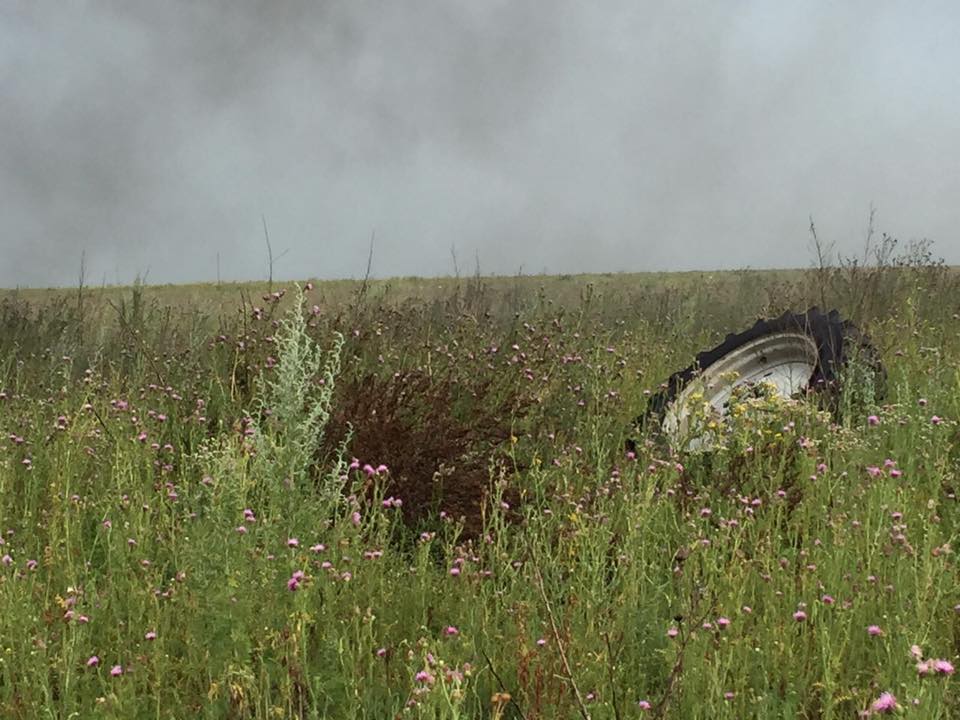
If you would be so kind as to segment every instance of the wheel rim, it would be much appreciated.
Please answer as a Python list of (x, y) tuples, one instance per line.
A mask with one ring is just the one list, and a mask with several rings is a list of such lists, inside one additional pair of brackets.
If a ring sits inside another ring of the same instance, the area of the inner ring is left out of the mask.
[(788, 398), (806, 389), (817, 367), (819, 355), (817, 345), (811, 337), (799, 332), (783, 332), (764, 336), (746, 343), (720, 358), (687, 384), (667, 409), (662, 424), (663, 431), (676, 443), (681, 444), (686, 440), (688, 449), (704, 448), (708, 443), (705, 438), (689, 437), (691, 416), (694, 411), (709, 403), (711, 413), (722, 418), (727, 414), (727, 404), (735, 388), (746, 385), (764, 383), (778, 396)]

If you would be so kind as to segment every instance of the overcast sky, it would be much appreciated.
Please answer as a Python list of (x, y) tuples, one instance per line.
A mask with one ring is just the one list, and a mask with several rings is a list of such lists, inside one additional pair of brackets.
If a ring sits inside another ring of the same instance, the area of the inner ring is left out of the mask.
[(150, 283), (213, 280), (219, 265), (223, 279), (260, 279), (268, 273), (261, 217), (269, 227), (279, 278), (362, 276), (372, 232), (376, 233), (373, 268), (376, 276), (452, 274), (454, 245), (462, 271), (504, 274), (808, 266), (810, 214), (823, 239), (850, 253), (860, 249), (871, 204), (877, 209), (877, 228), (905, 240), (929, 238), (948, 263), (960, 262), (960, 3), (950, 2), (684, 2), (503, 0), (230, 2), (6, 0), (0, 7), (0, 287), (75, 284), (84, 250), (88, 282), (126, 283), (147, 272)]

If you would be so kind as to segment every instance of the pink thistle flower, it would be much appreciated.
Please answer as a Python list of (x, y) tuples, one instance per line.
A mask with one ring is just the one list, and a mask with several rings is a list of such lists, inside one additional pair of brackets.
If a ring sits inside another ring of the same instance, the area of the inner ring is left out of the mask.
[(145, 634), (144, 638), (148, 641), (152, 641), (156, 639), (158, 634), (154, 631), (149, 631)]
[(118, 664), (113, 666), (110, 671), (111, 676), (116, 677), (121, 675), (125, 672), (122, 666)]
[(883, 630), (877, 625), (871, 625), (867, 627), (867, 631), (870, 636), (878, 636), (883, 635)]
[(384, 658), (387, 654), (387, 649), (383, 647), (377, 649), (375, 653), (377, 657)]
[(444, 630), (444, 635), (449, 636), (455, 636), (459, 635), (459, 630), (457, 627), (450, 625), (452, 626), (447, 626)]
[(100, 661), (99, 657), (95, 655), (91, 655), (86, 662), (86, 667), (96, 667), (99, 665)]
[(428, 685), (433, 684), (434, 680), (434, 676), (426, 670), (423, 670), (416, 673), (415, 678), (416, 682), (423, 683)]
[(318, 543), (310, 547), (310, 550), (315, 553), (321, 553), (327, 548), (323, 543)]
[(935, 415), (931, 417), (931, 422), (933, 425), (937, 425), (941, 424), (942, 420), (939, 416)]
[(638, 709), (645, 711), (652, 709), (652, 706), (650, 702), (646, 700), (640, 700), (638, 703)]
[(804, 622), (807, 618), (807, 614), (802, 610), (798, 610), (793, 613), (793, 619), (798, 622)]
[(874, 713), (891, 713), (899, 706), (893, 693), (885, 692), (881, 694), (879, 698), (872, 703), (870, 710)]
[(954, 674), (955, 670), (954, 666), (949, 661), (941, 659), (937, 659), (932, 661), (934, 673), (950, 676), (950, 675)]
[(675, 627), (670, 627), (667, 632), (667, 636), (670, 638), (676, 638), (679, 634), (679, 630)]
[(288, 590), (292, 592), (298, 590), (305, 576), (303, 570), (296, 570), (287, 582), (287, 586)]
[(870, 415), (867, 419), (869, 426), (875, 426), (879, 425), (880, 421), (879, 417), (875, 415)]
[(547, 640), (546, 639), (541, 637), (536, 642), (536, 643), (539, 647), (543, 647), (547, 644)]
[(717, 619), (716, 624), (720, 629), (724, 629), (729, 626), (731, 622), (729, 618), (721, 616)]
[(358, 511), (354, 511), (351, 516), (351, 521), (354, 526), (359, 526), (361, 521), (361, 515)]
[(12, 557), (8, 554), (4, 554), (0, 560), (1, 561), (3, 565), (7, 566), (11, 565), (13, 561)]
[(732, 701), (735, 697), (735, 693), (731, 691), (728, 691), (724, 693), (724, 699), (728, 701)]
[(293, 548), (299, 547), (299, 542), (298, 538), (294, 537), (292, 537), (287, 540), (287, 546)]
[(835, 600), (832, 596), (828, 594), (824, 594), (821, 599), (821, 602), (826, 605), (830, 605), (834, 604)]
[(455, 577), (459, 576), (461, 572), (460, 568), (455, 566), (456, 567), (451, 567), (449, 570), (449, 575)]

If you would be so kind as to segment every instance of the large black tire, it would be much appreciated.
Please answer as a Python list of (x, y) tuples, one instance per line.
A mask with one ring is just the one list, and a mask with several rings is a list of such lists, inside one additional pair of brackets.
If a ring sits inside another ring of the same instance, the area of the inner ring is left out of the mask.
[[(662, 389), (650, 398), (646, 411), (635, 423), (640, 427), (652, 427), (656, 433), (662, 430), (667, 413), (689, 383), (746, 347), (762, 347), (765, 337), (773, 343), (775, 337), (803, 337), (809, 340), (809, 377), (799, 383), (804, 393), (817, 393), (827, 406), (838, 412), (840, 408), (839, 398), (845, 370), (855, 357), (860, 367), (866, 368), (872, 377), (874, 399), (879, 399), (883, 391), (885, 372), (869, 339), (850, 322), (842, 319), (836, 309), (824, 314), (815, 306), (803, 313), (787, 312), (774, 319), (760, 319), (750, 328), (738, 334), (730, 334), (716, 347), (698, 354), (693, 364), (671, 375)], [(628, 441), (628, 448), (635, 449), (635, 443)]]

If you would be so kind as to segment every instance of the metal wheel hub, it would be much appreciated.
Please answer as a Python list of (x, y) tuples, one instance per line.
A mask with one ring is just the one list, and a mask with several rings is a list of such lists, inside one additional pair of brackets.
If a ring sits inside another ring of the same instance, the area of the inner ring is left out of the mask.
[[(779, 396), (788, 398), (807, 388), (818, 364), (819, 354), (816, 342), (810, 337), (800, 332), (783, 332), (764, 336), (748, 342), (725, 355), (707, 368), (684, 388), (666, 411), (662, 426), (666, 434), (678, 441), (688, 436), (692, 413), (708, 404), (710, 413), (721, 417), (726, 416), (728, 403), (735, 388), (747, 385), (760, 385)], [(700, 444), (693, 438), (690, 447)]]

